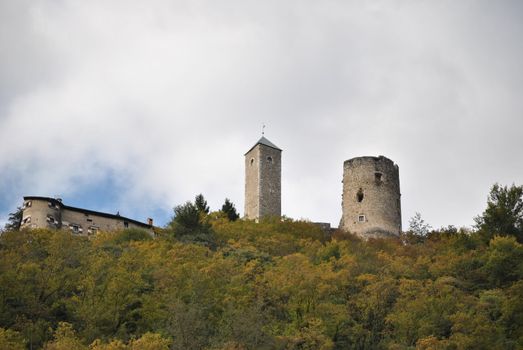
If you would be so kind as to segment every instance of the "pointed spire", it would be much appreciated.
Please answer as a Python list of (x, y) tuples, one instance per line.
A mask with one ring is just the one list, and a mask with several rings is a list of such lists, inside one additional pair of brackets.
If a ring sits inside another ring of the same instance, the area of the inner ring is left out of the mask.
[(253, 148), (260, 144), (266, 146), (273, 148), (277, 150), (282, 151), (281, 149), (266, 138), (263, 135), (245, 154), (249, 153)]

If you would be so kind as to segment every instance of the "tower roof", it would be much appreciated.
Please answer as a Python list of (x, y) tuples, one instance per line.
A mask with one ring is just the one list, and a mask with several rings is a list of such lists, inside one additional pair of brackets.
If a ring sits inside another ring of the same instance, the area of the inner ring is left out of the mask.
[(249, 153), (253, 148), (260, 144), (266, 146), (270, 147), (277, 150), (282, 151), (282, 150), (271, 142), (266, 138), (263, 135), (257, 142), (257, 143), (252, 146), (245, 154)]

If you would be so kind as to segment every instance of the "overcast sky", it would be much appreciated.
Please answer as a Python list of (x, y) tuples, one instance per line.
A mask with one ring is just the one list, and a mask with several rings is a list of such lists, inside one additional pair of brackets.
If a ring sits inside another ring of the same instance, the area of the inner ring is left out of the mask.
[(152, 215), (160, 226), (167, 222), (174, 207), (202, 192), (213, 209), (219, 209), (226, 196), (244, 213), (244, 153), (260, 138), (262, 124), (267, 124), (265, 136), (283, 150), (282, 183), (282, 212), (289, 217), (331, 222), (336, 227), (341, 217), (341, 204), (343, 161), (356, 156), (384, 155), (399, 164), (404, 228), (416, 211), (432, 226), (472, 226), (474, 217), (484, 210), (489, 189), (494, 183), (523, 185), (523, 1), (422, 0), (388, 1), (231, 0), (75, 1), (57, 0), (0, 0), (0, 225), (21, 202), (24, 195), (59, 196), (69, 205), (120, 214), (143, 221)]

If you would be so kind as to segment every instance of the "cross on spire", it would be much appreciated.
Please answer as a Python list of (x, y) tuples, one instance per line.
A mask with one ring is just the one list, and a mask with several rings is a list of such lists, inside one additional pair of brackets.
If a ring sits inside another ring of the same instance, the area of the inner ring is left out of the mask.
[(262, 136), (264, 136), (264, 132), (266, 125), (264, 124), (262, 124)]

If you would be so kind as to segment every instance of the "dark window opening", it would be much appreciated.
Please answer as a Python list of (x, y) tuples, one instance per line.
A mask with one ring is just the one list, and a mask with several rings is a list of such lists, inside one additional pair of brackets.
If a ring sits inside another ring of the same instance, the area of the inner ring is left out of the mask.
[(125, 221), (124, 223), (124, 227), (127, 228), (129, 227), (129, 223)]
[(376, 172), (375, 175), (375, 180), (377, 184), (381, 184), (382, 180), (382, 173)]
[(357, 200), (358, 202), (362, 202), (364, 197), (364, 194), (362, 189), (360, 188), (357, 194)]
[(359, 215), (358, 217), (358, 221), (361, 222), (365, 222), (365, 215)]
[(268, 163), (271, 164), (273, 163), (273, 158), (270, 156), (268, 156), (267, 159)]

